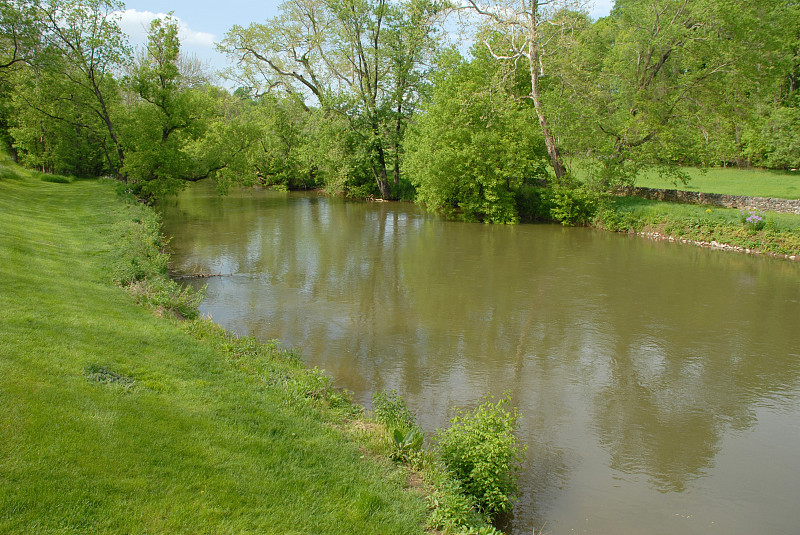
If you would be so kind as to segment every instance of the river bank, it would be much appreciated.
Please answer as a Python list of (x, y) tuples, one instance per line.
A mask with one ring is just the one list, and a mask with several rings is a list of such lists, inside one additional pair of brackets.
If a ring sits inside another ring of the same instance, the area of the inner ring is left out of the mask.
[(670, 241), (695, 246), (727, 251), (768, 256), (796, 261), (800, 258), (800, 215), (768, 212), (751, 209), (722, 208), (632, 197), (617, 197), (605, 200), (592, 218), (591, 226), (603, 230), (621, 233), (633, 234), (650, 239)]
[(178, 321), (152, 301), (147, 308), (136, 305), (126, 292), (111, 284), (115, 253), (121, 244), (120, 229), (142, 223), (140, 207), (121, 204), (112, 185), (89, 180), (62, 184), (20, 177), (0, 179), (0, 209), (5, 225), (0, 241), (0, 281), (0, 433), (0, 531), (4, 533), (126, 533), (137, 532), (160, 533), (423, 533), (428, 509), (421, 494), (409, 491), (405, 472), (383, 459), (365, 454), (364, 440), (357, 440), (358, 434), (340, 431), (356, 420), (358, 410), (317, 370), (306, 371), (299, 358), (273, 344), (256, 344), (250, 339), (234, 339), (206, 320)]

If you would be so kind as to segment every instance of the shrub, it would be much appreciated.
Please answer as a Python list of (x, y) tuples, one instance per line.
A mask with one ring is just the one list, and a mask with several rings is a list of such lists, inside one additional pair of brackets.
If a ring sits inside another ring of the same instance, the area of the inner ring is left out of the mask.
[(462, 484), (440, 463), (434, 462), (426, 467), (424, 474), (430, 489), (426, 497), (430, 511), (426, 527), (434, 531), (452, 534), (489, 535), (500, 535), (501, 532), (494, 528), (478, 510), (475, 498), (463, 491)]
[(551, 221), (550, 211), (551, 205), (549, 201), (549, 192), (548, 188), (542, 186), (528, 185), (524, 185), (517, 191), (516, 200), (517, 210), (521, 218), (531, 221)]
[(564, 225), (585, 225), (591, 222), (599, 207), (601, 199), (600, 195), (582, 186), (574, 187), (554, 186), (549, 193), (550, 215), (553, 219), (560, 222)]
[(438, 451), (443, 462), (460, 482), (465, 492), (475, 498), (479, 509), (492, 518), (511, 509), (515, 496), (520, 465), (524, 452), (514, 434), (518, 419), (518, 411), (510, 406), (510, 400), (506, 397), (496, 402), (488, 399), (471, 412), (458, 411), (450, 428), (442, 432), (438, 438)]
[(399, 394), (396, 391), (392, 390), (388, 392), (382, 391), (373, 393), (373, 404), (375, 417), (377, 421), (390, 429), (398, 429), (405, 433), (417, 427), (416, 421), (416, 417)]

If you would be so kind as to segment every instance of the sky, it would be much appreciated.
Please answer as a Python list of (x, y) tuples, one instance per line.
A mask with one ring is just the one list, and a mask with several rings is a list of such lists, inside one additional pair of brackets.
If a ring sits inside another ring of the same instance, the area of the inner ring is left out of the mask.
[[(224, 0), (220, 1), (190, 0), (129, 0), (125, 2), (126, 10), (122, 15), (121, 27), (130, 36), (132, 45), (136, 46), (144, 43), (150, 22), (155, 16), (172, 11), (179, 22), (179, 34), (182, 50), (195, 55), (215, 69), (225, 68), (227, 62), (226, 57), (215, 50), (214, 44), (222, 40), (227, 31), (234, 25), (246, 26), (254, 22), (260, 23), (278, 14), (277, 8), (282, 0)], [(594, 7), (590, 9), (591, 17), (596, 18), (608, 15), (614, 0), (594, 0)]]

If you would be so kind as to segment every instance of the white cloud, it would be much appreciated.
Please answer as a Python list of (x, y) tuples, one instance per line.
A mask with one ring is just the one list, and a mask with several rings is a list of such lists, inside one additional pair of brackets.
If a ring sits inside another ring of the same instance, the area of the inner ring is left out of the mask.
[[(147, 38), (147, 34), (151, 21), (157, 18), (165, 18), (169, 15), (165, 13), (155, 13), (148, 11), (140, 11), (133, 9), (128, 9), (120, 13), (120, 19), (119, 24), (121, 29), (130, 36), (132, 44), (140, 44), (146, 42)], [(214, 34), (192, 30), (189, 26), (178, 18), (173, 16), (177, 20), (178, 26), (178, 34), (182, 45), (187, 46), (212, 49), (217, 38)]]

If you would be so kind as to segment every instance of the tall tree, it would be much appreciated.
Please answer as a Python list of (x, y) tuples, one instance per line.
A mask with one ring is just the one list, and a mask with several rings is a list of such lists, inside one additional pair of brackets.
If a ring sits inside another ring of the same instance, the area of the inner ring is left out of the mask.
[(11, 51), (4, 62), (3, 83), (10, 97), (6, 102), (14, 112), (7, 116), (8, 133), (18, 132), (13, 144), (24, 161), (37, 160), (37, 165), (43, 168), (73, 172), (97, 168), (94, 162), (75, 166), (66, 148), (71, 146), (74, 154), (89, 154), (79, 147), (90, 147), (93, 154), (97, 146), (105, 157), (104, 172), (118, 175), (123, 159), (113, 112), (119, 94), (114, 73), (126, 59), (128, 51), (124, 37), (117, 24), (115, 12), (121, 5), (94, 0), (80, 1), (19, 1), (2, 4), (4, 29), (10, 32), (3, 41), (5, 51)]
[(30, 61), (40, 46), (41, 26), (36, 16), (38, 4), (35, 0), (0, 0), (0, 71), (5, 70), (18, 64)]
[[(548, 176), (547, 166), (548, 156), (538, 125), (530, 120), (530, 102), (517, 98), (521, 84), (483, 50), (479, 50), (475, 58), (468, 62), (456, 56), (443, 63), (447, 66), (436, 74), (431, 100), (411, 130), (408, 142), (407, 171), (417, 190), (417, 201), (426, 205), (428, 209), (467, 220), (497, 223), (514, 223), (520, 219), (519, 206), (534, 185)], [(525, 206), (523, 210), (526, 216), (532, 216), (531, 207)]]
[(556, 137), (553, 133), (546, 108), (542, 98), (541, 81), (545, 73), (545, 63), (544, 58), (550, 44), (547, 33), (543, 28), (548, 25), (568, 26), (569, 21), (556, 19), (556, 15), (561, 13), (578, 12), (584, 9), (583, 2), (571, 0), (466, 0), (466, 7), (482, 16), (491, 31), (484, 34), (490, 36), (500, 34), (506, 36), (501, 49), (497, 49), (488, 37), (482, 40), (492, 56), (499, 60), (510, 61), (516, 66), (520, 59), (525, 58), (531, 81), (530, 91), (527, 96), (533, 103), (543, 137), (556, 179), (560, 180), (567, 173)]
[(126, 86), (133, 94), (126, 126), (124, 143), (126, 158), (123, 173), (130, 187), (140, 196), (154, 198), (179, 191), (186, 183), (214, 176), (229, 166), (236, 155), (254, 143), (253, 127), (242, 128), (242, 114), (236, 113), (235, 100), (218, 90), (196, 83), (204, 77), (198, 76), (194, 69), (187, 73), (186, 66), (192, 67), (191, 62), (182, 61), (177, 21), (170, 16), (155, 19), (151, 22), (146, 49), (140, 54), (126, 79)]
[(764, 21), (758, 12), (763, 4), (731, 0), (618, 0), (610, 16), (591, 24), (585, 20), (578, 32), (569, 35), (572, 45), (555, 63), (554, 80), (545, 99), (557, 110), (558, 126), (568, 136), (571, 150), (596, 155), (594, 174), (600, 187), (613, 187), (615, 183), (632, 181), (641, 167), (654, 165), (676, 180), (685, 178), (677, 164), (700, 164), (735, 151), (734, 143), (723, 146), (720, 139), (730, 135), (727, 130), (740, 129), (747, 124), (748, 107), (753, 106), (753, 94), (760, 91), (758, 62), (770, 55), (765, 30), (760, 27)]
[[(413, 109), (415, 73), (422, 68), (433, 44), (431, 37), (443, 6), (431, 0), (410, 0), (394, 7), (385, 0), (328, 0), (321, 2), (306, 0), (290, 0), (281, 5), (281, 14), (272, 20), (245, 28), (234, 26), (220, 47), (235, 59), (239, 76), (249, 85), (261, 87), (264, 91), (281, 88), (291, 93), (307, 96), (307, 107), (318, 105), (327, 113), (343, 114), (350, 122), (350, 133), (360, 140), (369, 169), (381, 196), (391, 199), (387, 151), (394, 151), (394, 183), (398, 184), (400, 143), (397, 137), (398, 130), (402, 133), (405, 121)], [(400, 34), (416, 38), (401, 43)]]
[(37, 16), (43, 25), (43, 38), (50, 53), (42, 56), (43, 67), (67, 80), (70, 89), (62, 97), (67, 98), (80, 98), (82, 102), (101, 123), (107, 134), (107, 140), (103, 140), (110, 170), (118, 176), (124, 161), (124, 154), (113, 112), (119, 93), (114, 74), (129, 58), (130, 50), (125, 36), (118, 24), (119, 13), (124, 5), (116, 0), (49, 0), (37, 9)]

